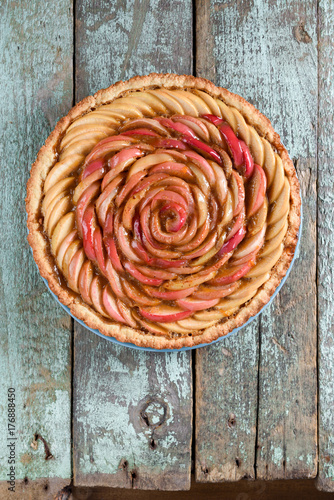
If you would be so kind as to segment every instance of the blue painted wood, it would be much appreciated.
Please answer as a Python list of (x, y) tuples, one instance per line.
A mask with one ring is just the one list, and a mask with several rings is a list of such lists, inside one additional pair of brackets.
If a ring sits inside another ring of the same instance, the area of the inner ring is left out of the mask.
[[(72, 4), (69, 0), (47, 1), (1, 2), (0, 11), (0, 119), (1, 139), (0, 168), (1, 172), (0, 195), (1, 226), (0, 257), (0, 462), (0, 498), (29, 498), (29, 496), (53, 495), (70, 481), (72, 468), (69, 444), (71, 437), (71, 318), (60, 308), (55, 306), (38, 273), (26, 240), (25, 188), (30, 165), (60, 116), (67, 113), (72, 101)], [(15, 388), (15, 424), (14, 435), (9, 435), (7, 389)], [(15, 465), (16, 493), (9, 492), (7, 480), (10, 465)], [(15, 438), (15, 464), (8, 464), (10, 438)]]
[[(192, 419), (192, 378), (190, 353), (149, 353), (116, 346), (76, 324), (75, 328), (74, 401), (74, 481), (76, 485), (100, 485), (129, 488), (178, 490), (190, 488)], [(146, 74), (152, 71), (170, 71), (178, 73), (192, 73), (192, 6), (190, 1), (145, 0), (141, 1), (116, 2), (84, 0), (78, 3), (76, 10), (76, 98), (81, 98), (120, 79), (126, 79), (137, 74)], [(160, 417), (164, 421), (157, 427)]]

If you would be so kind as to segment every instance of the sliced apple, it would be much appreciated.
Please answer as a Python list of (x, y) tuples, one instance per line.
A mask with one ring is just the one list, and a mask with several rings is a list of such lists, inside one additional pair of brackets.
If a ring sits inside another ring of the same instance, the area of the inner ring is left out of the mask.
[(253, 174), (248, 183), (247, 188), (247, 216), (252, 217), (260, 208), (263, 205), (266, 193), (267, 183), (265, 172), (261, 166), (255, 164)]
[(250, 178), (253, 172), (254, 168), (254, 161), (249, 149), (249, 148), (244, 141), (240, 140), (239, 141), (243, 153), (244, 161), (244, 175), (246, 179)]
[(171, 291), (163, 290), (152, 287), (147, 286), (146, 285), (145, 290), (150, 296), (158, 298), (162, 300), (176, 300), (184, 298), (189, 296), (194, 292), (196, 288), (192, 287), (188, 289), (183, 290)]
[(128, 136), (136, 135), (145, 136), (159, 137), (159, 135), (155, 132), (147, 128), (138, 128), (136, 129), (132, 129), (124, 132), (121, 134)]
[(78, 285), (80, 293), (85, 302), (89, 304), (89, 305), (93, 305), (90, 297), (90, 289), (91, 285), (94, 275), (92, 264), (89, 260), (86, 260), (83, 265), (80, 272)]
[(231, 284), (223, 285), (219, 287), (201, 285), (201, 286), (193, 295), (194, 298), (202, 300), (208, 300), (218, 298), (222, 298), (229, 295), (231, 293), (238, 287), (239, 284), (233, 283)]
[(138, 119), (132, 120), (127, 123), (121, 127), (120, 131), (123, 135), (123, 131), (126, 131), (140, 127), (144, 127), (150, 129), (151, 129), (161, 135), (168, 135), (168, 132), (165, 127), (164, 127), (154, 119), (148, 118), (140, 118)]
[(81, 247), (75, 254), (72, 258), (68, 267), (68, 283), (71, 289), (80, 294), (79, 287), (79, 277), (81, 269), (86, 259), (84, 251)]
[(190, 311), (186, 311), (182, 309), (162, 304), (148, 308), (139, 308), (140, 314), (145, 318), (153, 322), (157, 322), (166, 323), (177, 321), (184, 319), (190, 316), (193, 313)]
[(124, 290), (127, 296), (137, 305), (149, 306), (153, 306), (158, 304), (161, 302), (157, 298), (153, 298), (148, 296), (144, 293), (142, 289), (134, 285), (124, 278), (121, 278), (121, 282)]
[(203, 142), (197, 139), (195, 139), (191, 137), (183, 136), (182, 141), (187, 144), (196, 149), (200, 150), (202, 154), (208, 155), (211, 160), (211, 158), (214, 160), (219, 164), (222, 164), (222, 160), (219, 154), (212, 148)]
[(97, 227), (97, 223), (94, 204), (90, 204), (86, 209), (83, 215), (82, 222), (82, 232), (83, 244), (86, 255), (89, 260), (95, 260), (96, 256), (95, 254), (94, 241), (94, 234)]
[(107, 236), (108, 237), (104, 237), (104, 242), (107, 252), (109, 258), (113, 266), (118, 272), (122, 272), (123, 271), (123, 267), (120, 260), (116, 246), (115, 241), (113, 237)]
[(117, 303), (110, 287), (110, 285), (106, 285), (103, 291), (103, 305), (106, 311), (110, 317), (116, 321), (123, 323), (125, 323), (125, 321), (118, 308)]
[(219, 129), (229, 148), (231, 154), (233, 158), (235, 166), (238, 168), (243, 166), (244, 162), (244, 156), (242, 147), (239, 140), (235, 134), (232, 128), (225, 122), (219, 125)]
[(102, 274), (106, 275), (106, 261), (105, 250), (103, 245), (102, 234), (100, 227), (97, 226), (94, 232), (94, 246), (95, 254), (98, 266)]
[(247, 274), (251, 269), (254, 265), (254, 261), (252, 260), (240, 266), (236, 266), (230, 267), (226, 269), (220, 270), (216, 277), (208, 282), (208, 284), (216, 286), (225, 285), (235, 282)]
[(219, 301), (219, 298), (209, 299), (211, 300), (205, 300), (188, 297), (188, 298), (181, 299), (177, 300), (177, 304), (182, 308), (191, 311), (199, 311), (208, 309), (215, 306)]
[(220, 256), (224, 254), (226, 254), (233, 251), (239, 244), (244, 238), (247, 232), (245, 226), (243, 226), (225, 243), (224, 244), (218, 254)]
[(103, 159), (99, 159), (86, 164), (81, 174), (81, 180), (83, 180), (90, 175), (96, 171), (100, 169), (103, 169), (104, 167), (105, 160)]
[(139, 271), (134, 264), (128, 261), (127, 261), (125, 262), (124, 263), (124, 267), (132, 277), (133, 277), (140, 282), (147, 285), (156, 286), (160, 286), (163, 282), (163, 280), (156, 278), (150, 278), (146, 276)]
[(217, 116), (210, 114), (205, 114), (201, 117), (209, 121), (215, 125), (217, 127), (223, 123), (223, 120)]
[(233, 206), (233, 217), (234, 217), (239, 214), (242, 209), (244, 205), (245, 199), (245, 190), (242, 177), (234, 170), (233, 170), (230, 178), (231, 188), (232, 186), (233, 198), (234, 201)]
[(114, 293), (117, 297), (124, 298), (125, 296), (122, 286), (119, 274), (113, 266), (110, 260), (108, 259), (107, 258), (105, 269), (106, 267), (106, 272), (105, 274)]
[(90, 185), (84, 192), (81, 196), (78, 202), (76, 209), (76, 220), (78, 232), (82, 237), (82, 223), (83, 215), (86, 209), (91, 202), (95, 199), (98, 194), (100, 190), (100, 182), (97, 181)]

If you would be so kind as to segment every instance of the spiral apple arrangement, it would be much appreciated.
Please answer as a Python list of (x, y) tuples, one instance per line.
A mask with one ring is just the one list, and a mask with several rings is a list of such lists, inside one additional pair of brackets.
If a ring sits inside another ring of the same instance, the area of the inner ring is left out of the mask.
[(283, 242), (288, 226), (290, 188), (281, 159), (269, 143), (250, 126), (236, 109), (200, 90), (177, 90), (156, 89), (143, 92), (133, 92), (86, 114), (72, 123), (60, 143), (58, 161), (46, 176), (42, 209), (44, 225), (57, 266), (70, 288), (106, 319), (138, 329), (143, 328), (157, 335), (195, 335), (231, 315), (241, 306), (251, 299), (268, 279), (283, 250)]

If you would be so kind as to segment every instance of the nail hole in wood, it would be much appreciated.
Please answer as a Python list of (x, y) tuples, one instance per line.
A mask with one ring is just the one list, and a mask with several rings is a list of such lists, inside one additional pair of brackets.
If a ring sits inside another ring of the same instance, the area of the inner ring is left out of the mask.
[(155, 440), (152, 438), (150, 441), (150, 448), (154, 450), (154, 448), (155, 450), (157, 446)]
[(25, 477), (24, 480), (24, 484), (28, 484), (29, 481), (27, 477)]
[(202, 468), (202, 472), (206, 475), (209, 473), (209, 469), (208, 468), (203, 466)]
[(128, 463), (125, 459), (122, 464), (122, 466), (125, 470), (128, 466)]
[(240, 467), (240, 461), (237, 457), (235, 461), (238, 468)]
[(228, 420), (228, 426), (231, 428), (235, 427), (236, 423), (236, 418), (235, 414), (231, 413)]
[(48, 484), (45, 484), (44, 486), (44, 490), (47, 491), (48, 489)]

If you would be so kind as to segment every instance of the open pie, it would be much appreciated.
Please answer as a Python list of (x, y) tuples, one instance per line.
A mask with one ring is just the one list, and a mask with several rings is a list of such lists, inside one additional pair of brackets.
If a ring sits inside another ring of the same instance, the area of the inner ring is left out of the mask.
[(243, 324), (267, 303), (289, 268), (296, 246), (300, 221), (300, 205), (299, 184), (293, 164), (268, 119), (242, 98), (201, 78), (168, 74), (153, 74), (120, 82), (81, 101), (60, 121), (41, 149), (33, 166), (27, 188), (28, 239), (41, 274), (62, 303), (89, 326), (120, 341), (153, 348), (177, 348), (211, 342)]

